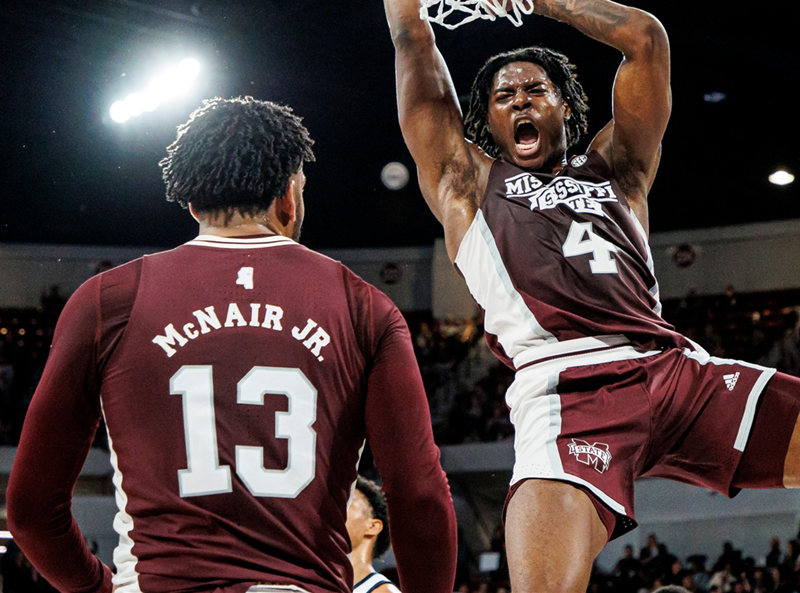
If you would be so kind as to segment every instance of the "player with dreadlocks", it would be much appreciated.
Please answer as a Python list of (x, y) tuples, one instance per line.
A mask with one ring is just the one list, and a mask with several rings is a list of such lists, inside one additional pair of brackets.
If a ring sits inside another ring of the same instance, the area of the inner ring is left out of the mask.
[[(58, 322), (47, 363), (29, 409), (7, 491), (8, 522), (17, 543), (42, 574), (62, 592), (174, 593), (181, 591), (228, 593), (351, 593), (353, 581), (346, 515), (361, 450), (368, 441), (387, 492), (399, 575), (406, 592), (451, 593), (455, 571), (456, 533), (454, 509), (433, 437), (427, 401), (405, 321), (390, 299), (340, 264), (297, 243), (304, 212), (304, 165), (313, 159), (311, 137), (290, 108), (249, 98), (207, 100), (182, 127), (161, 163), (168, 199), (188, 208), (199, 224), (200, 235), (177, 248), (141, 258), (92, 277), (72, 295)], [(102, 417), (107, 428), (118, 510), (114, 524), (120, 540), (114, 554), (115, 574), (90, 552), (70, 511), (71, 494)]]
[[(383, 0), (394, 46), (399, 118), (405, 141), (416, 163), (421, 193), (444, 229), (446, 250), (484, 313), (485, 334), (493, 352), (516, 372), (506, 397), (515, 431), (515, 462), (505, 510), (506, 545), (512, 590), (516, 593), (584, 593), (594, 560), (608, 540), (635, 527), (633, 489), (636, 477), (650, 475), (673, 478), (732, 495), (745, 487), (800, 486), (800, 379), (740, 361), (715, 359), (679, 333), (660, 316), (659, 293), (648, 245), (648, 196), (659, 164), (662, 138), (671, 112), (670, 50), (665, 28), (652, 14), (608, 0), (537, 0), (525, 3), (527, 12), (560, 21), (623, 54), (613, 85), (611, 118), (581, 151), (578, 146), (587, 129), (587, 103), (572, 64), (562, 54), (536, 46), (491, 57), (477, 75), (465, 120), (445, 60), (437, 48), (431, 24), (420, 17), (420, 0)], [(510, 9), (512, 0), (477, 1), (424, 2), (454, 12), (476, 6)]]

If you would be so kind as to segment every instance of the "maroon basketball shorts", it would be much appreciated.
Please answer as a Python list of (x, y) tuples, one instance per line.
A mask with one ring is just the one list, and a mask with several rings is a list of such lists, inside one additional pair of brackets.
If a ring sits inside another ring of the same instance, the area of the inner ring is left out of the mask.
[(544, 478), (569, 482), (589, 493), (612, 539), (634, 528), (634, 479), (643, 476), (666, 477), (734, 496), (743, 487), (781, 487), (784, 460), (800, 407), (800, 379), (749, 363), (712, 357), (703, 352), (677, 349), (639, 353), (630, 346), (621, 346), (594, 353), (565, 357), (534, 365), (519, 372), (507, 395), (515, 430), (515, 462), (509, 498), (525, 478)]

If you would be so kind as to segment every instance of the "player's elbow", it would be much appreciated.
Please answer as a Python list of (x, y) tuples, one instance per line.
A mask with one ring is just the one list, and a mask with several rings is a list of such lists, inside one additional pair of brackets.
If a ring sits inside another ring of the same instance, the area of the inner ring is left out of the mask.
[(30, 504), (30, 498), (19, 492), (11, 487), (8, 487), (6, 505), (7, 523), (8, 529), (16, 540), (23, 546), (29, 535), (34, 533), (41, 528), (41, 514), (35, 505)]
[(625, 52), (627, 58), (633, 58), (646, 59), (652, 61), (669, 60), (669, 41), (667, 33), (661, 22), (653, 15), (645, 11), (635, 10), (631, 19), (627, 46)]
[(12, 478), (6, 491), (6, 511), (8, 528), (16, 540), (22, 545), (30, 539), (44, 532), (51, 534), (62, 528), (62, 513), (69, 508), (69, 504), (58, 504), (54, 501), (49, 499), (44, 492), (36, 492), (35, 488), (29, 488), (25, 483), (15, 480), (12, 471)]

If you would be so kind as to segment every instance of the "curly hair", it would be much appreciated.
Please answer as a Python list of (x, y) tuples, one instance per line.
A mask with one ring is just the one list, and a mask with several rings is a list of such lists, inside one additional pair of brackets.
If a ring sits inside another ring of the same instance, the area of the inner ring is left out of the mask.
[(251, 214), (268, 209), (275, 198), (283, 195), (293, 174), (299, 171), (304, 163), (313, 161), (312, 140), (300, 117), (293, 114), (291, 108), (247, 96), (227, 99), (217, 97), (204, 101), (177, 130), (177, 139), (167, 147), (167, 156), (159, 162), (166, 187), (166, 198), (187, 209), (189, 202), (198, 213), (217, 212)]
[(487, 120), (488, 106), (495, 75), (503, 66), (513, 62), (530, 62), (541, 66), (558, 89), (563, 100), (570, 108), (571, 116), (566, 122), (567, 148), (573, 147), (581, 140), (588, 130), (588, 103), (584, 90), (575, 73), (576, 68), (565, 55), (550, 49), (538, 46), (532, 46), (501, 53), (489, 58), (477, 73), (472, 85), (469, 105), (464, 122), (466, 138), (474, 142), (492, 157), (497, 157), (500, 151), (488, 127)]
[(365, 496), (371, 508), (373, 518), (380, 520), (383, 524), (383, 528), (377, 536), (373, 551), (373, 555), (376, 559), (388, 550), (390, 542), (387, 505), (385, 495), (380, 486), (375, 482), (359, 475), (356, 484), (356, 488)]

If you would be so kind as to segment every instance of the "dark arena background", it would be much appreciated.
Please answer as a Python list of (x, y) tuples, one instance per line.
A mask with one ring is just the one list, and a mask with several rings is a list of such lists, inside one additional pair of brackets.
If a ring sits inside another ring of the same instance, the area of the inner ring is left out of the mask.
[[(503, 398), (511, 374), (489, 355), (483, 342), (481, 318), (444, 254), (440, 227), (423, 202), (397, 123), (392, 48), (380, 0), (337, 2), (313, 0), (163, 0), (29, 0), (10, 0), (0, 8), (2, 165), (0, 226), (0, 483), (4, 492), (25, 411), (46, 357), (54, 325), (65, 299), (91, 274), (146, 253), (180, 244), (196, 235), (196, 224), (178, 205), (166, 202), (158, 164), (179, 125), (204, 98), (248, 95), (291, 105), (315, 138), (317, 161), (307, 167), (306, 214), (302, 242), (345, 263), (387, 293), (407, 316), (430, 401), (434, 431), (453, 492), (461, 531), (458, 589), (466, 593), (507, 591), (500, 512), (510, 476), (513, 432)], [(664, 24), (671, 41), (673, 106), (659, 173), (650, 196), (651, 243), (666, 319), (718, 356), (746, 359), (800, 375), (800, 180), (800, 120), (797, 109), (800, 68), (797, 3), (664, 2), (638, 0), (629, 3), (654, 13)], [(608, 546), (598, 560), (591, 588), (599, 593), (646, 592), (664, 583), (681, 583), (695, 593), (800, 591), (800, 496), (795, 492), (745, 492), (734, 500), (661, 480), (641, 480), (637, 492), (638, 529)], [(463, 102), (475, 71), (489, 54), (525, 45), (544, 44), (568, 54), (575, 63), (590, 100), (590, 136), (609, 120), (611, 84), (621, 56), (564, 26), (532, 16), (518, 29), (506, 21), (472, 23), (453, 31), (436, 28), (437, 38)], [(76, 491), (75, 514), (100, 556), (109, 563), (117, 539), (110, 525), (115, 509), (105, 441), (99, 435)], [(10, 533), (1, 531), (3, 574), (22, 564)], [(375, 567), (392, 577), (391, 551)], [(657, 554), (647, 562), (640, 551), (655, 540)], [(378, 479), (367, 454), (361, 471)], [(3, 503), (0, 529), (6, 529)]]

